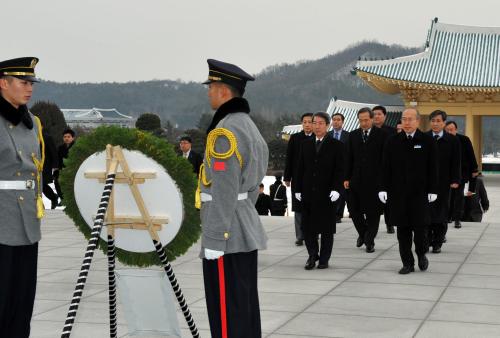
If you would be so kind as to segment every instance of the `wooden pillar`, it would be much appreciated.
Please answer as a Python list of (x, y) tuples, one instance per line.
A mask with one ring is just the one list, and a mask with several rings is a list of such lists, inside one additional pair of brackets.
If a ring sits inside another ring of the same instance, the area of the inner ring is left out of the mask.
[(473, 115), (472, 111), (468, 111), (466, 115), (465, 132), (466, 136), (468, 136), (471, 140), (478, 165), (479, 170), (482, 170), (482, 116), (478, 115)]
[(422, 131), (425, 132), (430, 130), (430, 126), (429, 115), (425, 115), (421, 114), (420, 119), (420, 123), (418, 128)]

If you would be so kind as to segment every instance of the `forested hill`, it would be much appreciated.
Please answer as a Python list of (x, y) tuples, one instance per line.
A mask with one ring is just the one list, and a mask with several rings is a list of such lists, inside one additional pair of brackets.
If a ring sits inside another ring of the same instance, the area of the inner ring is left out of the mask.
[[(329, 55), (321, 59), (271, 66), (256, 75), (256, 81), (248, 84), (246, 96), (250, 101), (253, 114), (259, 114), (271, 119), (280, 115), (299, 114), (305, 111), (325, 110), (329, 101), (333, 96), (346, 100), (390, 104), (401, 104), (399, 96), (382, 95), (364, 84), (359, 78), (351, 74), (352, 67), (359, 57), (372, 59), (403, 56), (420, 52), (415, 48), (408, 48), (397, 45), (387, 45), (375, 42), (362, 42), (335, 54)], [(33, 101), (46, 100), (56, 103), (60, 108), (116, 108), (122, 113), (136, 117), (145, 112), (151, 112), (159, 115), (164, 123), (168, 120), (182, 128), (190, 128), (196, 125), (202, 114), (210, 111), (206, 97), (206, 90), (204, 86), (193, 82), (187, 83), (168, 80), (152, 80), (154, 81), (119, 83), (59, 83), (47, 81), (37, 85)]]

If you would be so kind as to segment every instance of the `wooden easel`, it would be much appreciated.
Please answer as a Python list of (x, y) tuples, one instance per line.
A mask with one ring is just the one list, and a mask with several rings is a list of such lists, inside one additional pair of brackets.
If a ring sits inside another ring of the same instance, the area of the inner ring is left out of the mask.
[[(105, 220), (105, 224), (108, 229), (108, 235), (114, 236), (114, 229), (118, 228), (122, 228), (140, 230), (147, 230), (153, 239), (159, 240), (158, 233), (162, 228), (162, 224), (170, 223), (168, 218), (151, 216), (145, 204), (138, 187), (139, 184), (144, 184), (146, 179), (152, 179), (156, 178), (156, 172), (133, 172), (131, 171), (120, 146), (115, 146), (107, 145), (106, 150), (106, 172), (85, 172), (84, 177), (90, 179), (98, 179), (100, 183), (104, 183), (112, 162), (117, 161), (117, 168), (115, 180), (115, 184), (128, 184), (141, 216), (119, 215), (115, 214), (114, 200), (115, 190), (112, 191), (110, 200)], [(117, 171), (120, 166), (122, 171)]]
[[(108, 243), (108, 253), (109, 308), (110, 318), (110, 338), (117, 338), (116, 297), (115, 260), (116, 253), (115, 244), (115, 229), (120, 228), (148, 231), (159, 258), (170, 282), (193, 337), (199, 337), (199, 334), (181, 290), (169, 262), (158, 233), (162, 229), (162, 225), (170, 223), (167, 217), (151, 216), (137, 185), (145, 183), (146, 179), (156, 179), (156, 172), (132, 172), (125, 158), (121, 147), (107, 144), (106, 149), (106, 172), (85, 172), (84, 177), (90, 179), (98, 179), (100, 183), (106, 183), (102, 199), (106, 199), (106, 185), (111, 176), (115, 176), (109, 184), (111, 190), (108, 191), (109, 201), (106, 208), (98, 209), (98, 216), (104, 212), (104, 224), (95, 221), (94, 226), (87, 250), (68, 315), (62, 337), (69, 337), (88, 272), (93, 254), (103, 225), (107, 225)], [(128, 184), (141, 216), (115, 215), (114, 196), (115, 192), (112, 188), (115, 183), (122, 184)]]

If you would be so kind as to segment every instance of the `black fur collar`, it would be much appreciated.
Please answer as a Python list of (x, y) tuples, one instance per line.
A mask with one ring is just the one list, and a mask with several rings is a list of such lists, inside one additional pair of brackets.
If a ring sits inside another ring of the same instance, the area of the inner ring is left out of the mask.
[(17, 109), (14, 107), (0, 95), (0, 115), (4, 117), (9, 122), (17, 126), (21, 121), (29, 129), (33, 129), (33, 122), (29, 113), (28, 109), (26, 105), (22, 105)]
[(250, 108), (248, 103), (246, 99), (239, 97), (235, 97), (226, 102), (220, 106), (217, 110), (207, 131), (207, 134), (214, 129), (221, 120), (229, 114), (239, 112), (250, 113)]

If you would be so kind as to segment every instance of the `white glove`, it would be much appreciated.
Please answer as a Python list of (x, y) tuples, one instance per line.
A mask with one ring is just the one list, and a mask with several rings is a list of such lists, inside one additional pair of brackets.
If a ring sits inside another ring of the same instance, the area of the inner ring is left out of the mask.
[(340, 196), (340, 194), (336, 191), (331, 191), (330, 196), (332, 202), (333, 202), (337, 201)]
[(209, 260), (217, 259), (224, 255), (224, 252), (222, 251), (213, 250), (205, 248), (204, 250), (205, 258)]
[(387, 193), (386, 191), (382, 191), (378, 193), (378, 196), (381, 202), (385, 204), (387, 201)]
[(301, 193), (295, 193), (295, 198), (299, 201), (301, 201)]
[(432, 193), (428, 194), (428, 199), (429, 203), (431, 203), (435, 201), (436, 201), (437, 197), (438, 197), (437, 194), (430, 194)]

